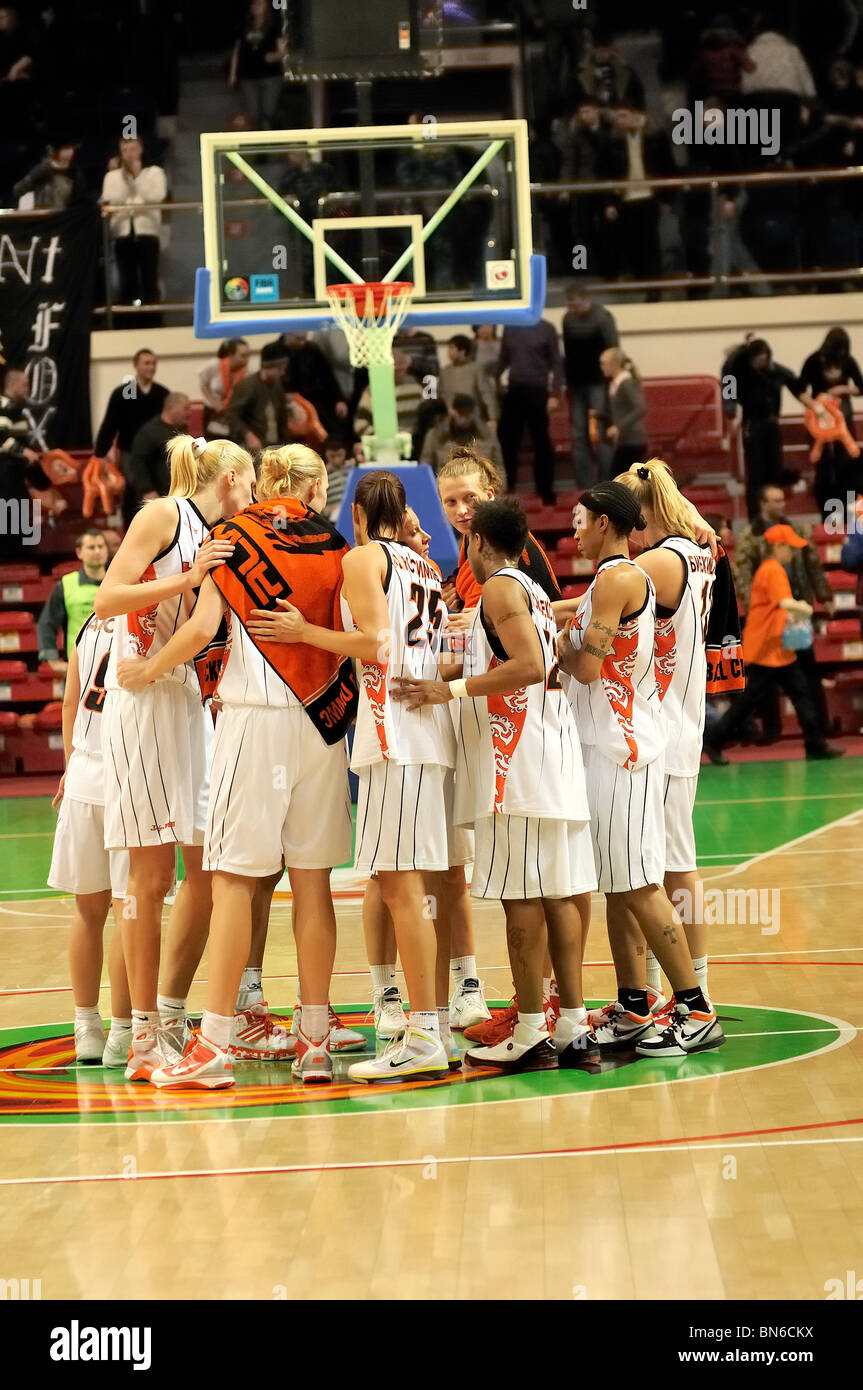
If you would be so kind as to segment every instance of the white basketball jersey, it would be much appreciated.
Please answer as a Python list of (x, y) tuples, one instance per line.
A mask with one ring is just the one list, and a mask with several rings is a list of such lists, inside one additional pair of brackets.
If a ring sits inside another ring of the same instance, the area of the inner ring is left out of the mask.
[(674, 613), (657, 613), (655, 638), (657, 682), (668, 729), (665, 772), (677, 776), (695, 776), (699, 773), (704, 725), (707, 669), (705, 641), (715, 575), (715, 562), (708, 548), (682, 536), (669, 536), (660, 543), (661, 547), (680, 555), (685, 568), (686, 580), (680, 603)]
[[(162, 601), (142, 610), (121, 615), (116, 619), (111, 659), (109, 663), (107, 685), (109, 689), (117, 689), (116, 666), (118, 661), (131, 656), (150, 656), (162, 649), (188, 617), (196, 601), (196, 594), (190, 591)], [(179, 511), (176, 530), (172, 541), (151, 563), (141, 577), (141, 583), (182, 573), (190, 569), (200, 546), (211, 529), (191, 499), (173, 498)], [(200, 696), (200, 686), (194, 662), (190, 661), (175, 668), (159, 679), (172, 680), (187, 687)]]
[(104, 804), (104, 778), (102, 754), (102, 713), (105, 696), (105, 683), (112, 643), (113, 629), (119, 620), (115, 617), (99, 621), (93, 613), (80, 629), (76, 642), (80, 687), (79, 701), (72, 732), (72, 750), (66, 771), (64, 795), (72, 799), (99, 805)]
[(267, 662), (250, 637), (236, 613), (228, 613), (228, 638), (225, 657), (215, 695), (224, 705), (247, 705), (277, 707), (301, 707), (302, 703), (271, 665)]
[(381, 661), (359, 661), (360, 697), (351, 764), (352, 771), (385, 760), (401, 765), (429, 763), (447, 767), (455, 766), (455, 736), (450, 712), (445, 705), (425, 706), (413, 712), (390, 698), (389, 683), (395, 678), (438, 679), (441, 639), (448, 615), (441, 593), (441, 577), (437, 567), (402, 544), (377, 540), (387, 558), (386, 592), (389, 634), (382, 634), (382, 645), (389, 635), (389, 655)]
[[(473, 824), (477, 819), (497, 813), (586, 823), (589, 818), (580, 744), (573, 715), (560, 682), (555, 618), (548, 597), (534, 581), (518, 569), (507, 567), (496, 574), (517, 580), (527, 594), (531, 614), (541, 642), (545, 669), (544, 680), (509, 694), (459, 699), (458, 757), (456, 779), (455, 824)], [(484, 626), (482, 600), (474, 614), (463, 669), (464, 678), (483, 674), (506, 660), (505, 650)]]
[[(572, 679), (569, 692), (582, 745), (596, 744), (603, 754), (623, 768), (634, 770), (653, 762), (665, 750), (666, 728), (662, 714), (654, 655), (656, 600), (653, 582), (627, 558), (614, 556), (600, 562), (597, 577), (611, 567), (623, 564), (631, 565), (645, 581), (647, 592), (642, 608), (621, 623), (616, 632), (610, 652), (603, 661), (600, 676), (588, 685)], [(579, 651), (591, 619), (595, 578), (583, 598), (570, 631), (573, 645)]]

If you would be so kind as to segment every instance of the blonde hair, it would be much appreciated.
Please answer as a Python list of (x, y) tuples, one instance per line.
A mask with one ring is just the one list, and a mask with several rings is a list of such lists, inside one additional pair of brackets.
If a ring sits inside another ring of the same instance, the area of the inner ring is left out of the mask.
[(640, 382), (640, 377), (630, 357), (618, 346), (612, 346), (605, 349), (601, 355), (612, 361), (616, 364), (616, 371), (625, 370), (629, 372), (631, 376), (636, 382)]
[(504, 490), (504, 479), (497, 467), (492, 461), (482, 456), (470, 445), (455, 447), (437, 473), (437, 482), (478, 475), (484, 487), (497, 494)]
[(261, 455), (258, 474), (258, 493), (264, 499), (276, 497), (300, 497), (300, 493), (309, 493), (316, 481), (324, 482), (327, 477), (326, 465), (320, 455), (305, 445), (297, 443), (284, 446), (264, 449)]
[(636, 464), (615, 479), (634, 493), (643, 509), (651, 513), (658, 528), (666, 535), (678, 534), (695, 541), (695, 531), (689, 504), (680, 492), (671, 470), (665, 461), (655, 458)]
[(170, 481), (169, 496), (191, 498), (199, 490), (212, 482), (230, 467), (240, 472), (254, 471), (252, 456), (244, 449), (230, 440), (216, 440), (208, 442), (201, 438), (196, 439), (188, 435), (179, 435), (168, 441), (166, 447), (170, 468)]

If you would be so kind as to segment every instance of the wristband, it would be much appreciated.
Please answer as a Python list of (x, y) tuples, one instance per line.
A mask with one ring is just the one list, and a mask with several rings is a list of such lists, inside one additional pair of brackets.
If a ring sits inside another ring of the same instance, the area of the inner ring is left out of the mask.
[(448, 685), (452, 699), (458, 699), (467, 697), (466, 682), (465, 678), (460, 678), (449, 681)]

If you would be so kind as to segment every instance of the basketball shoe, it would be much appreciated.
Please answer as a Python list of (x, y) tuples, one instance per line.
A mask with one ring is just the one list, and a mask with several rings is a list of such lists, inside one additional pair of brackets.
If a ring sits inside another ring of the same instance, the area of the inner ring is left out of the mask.
[(718, 1047), (724, 1043), (725, 1036), (712, 1007), (709, 1011), (693, 1010), (678, 1002), (669, 1016), (668, 1026), (653, 1029), (653, 1036), (645, 1035), (636, 1043), (635, 1051), (640, 1057), (679, 1057)]
[(103, 1020), (98, 1016), (76, 1023), (74, 1029), (74, 1041), (76, 1060), (80, 1064), (93, 1065), (102, 1063), (106, 1042)]
[(296, 1049), (296, 1036), (274, 1022), (270, 1015), (267, 1003), (263, 1001), (252, 1005), (235, 1015), (232, 1040), (227, 1052), (234, 1058), (245, 1060), (283, 1060), (293, 1055)]
[(292, 1074), (293, 1078), (306, 1084), (325, 1084), (333, 1081), (333, 1067), (331, 1054), (332, 1040), (332, 1032), (320, 1042), (313, 1042), (305, 1036), (300, 1027), (296, 1034), (296, 1051), (292, 1064)]
[(485, 1002), (482, 981), (469, 977), (459, 983), (449, 1003), (449, 1018), (451, 1028), (461, 1030), (490, 1020), (491, 1014)]
[(648, 1012), (644, 1017), (625, 1010), (617, 1000), (602, 1011), (603, 1017), (594, 1021), (589, 1017), (588, 1021), (592, 1023), (600, 1050), (612, 1051), (619, 1050), (632, 1050), (642, 1038), (653, 1038), (657, 1037), (653, 1016)]
[(663, 1012), (667, 1007), (669, 1002), (661, 991), (655, 989), (648, 984), (646, 990), (649, 1008), (652, 1014), (657, 1015)]
[(466, 1054), (467, 1064), (476, 1066), (485, 1065), (497, 1067), (506, 1072), (521, 1072), (554, 1069), (558, 1067), (558, 1056), (546, 1027), (535, 1029), (517, 1020), (515, 1026), (507, 1037), (492, 1046), (471, 1047)]
[(449, 1059), (439, 1037), (409, 1024), (404, 1033), (392, 1039), (379, 1057), (352, 1064), (348, 1070), (348, 1078), (353, 1081), (376, 1082), (399, 1082), (405, 1080), (415, 1080), (443, 1079), (449, 1076)]
[(126, 1081), (150, 1081), (154, 1070), (162, 1066), (164, 1061), (159, 1045), (157, 1028), (153, 1025), (143, 1025), (137, 1030), (133, 1024), (131, 1039), (124, 1076)]
[[(673, 996), (671, 1001), (667, 1000), (662, 993), (647, 985), (646, 990), (650, 1012), (657, 1018), (664, 1016), (673, 1005)], [(616, 1001), (612, 1001), (597, 1009), (588, 1012), (588, 1023), (595, 1029), (608, 1022), (609, 1018), (615, 1012)]]
[(598, 1060), (600, 1053), (596, 1035), (587, 1022), (576, 1024), (567, 1019), (558, 1019), (553, 1036), (553, 1044), (558, 1057), (558, 1066), (563, 1069), (578, 1067), (586, 1060)]
[(485, 1046), (493, 1046), (510, 1035), (518, 1019), (518, 1001), (514, 998), (509, 1006), (504, 1010), (498, 1011), (487, 1021), (464, 1029), (463, 1036), (469, 1041)]
[(560, 1016), (560, 1003), (559, 994), (555, 993), (543, 1001), (543, 1009), (549, 1034), (553, 1036), (557, 1022)]
[(132, 1035), (132, 1027), (122, 1028), (117, 1028), (112, 1024), (108, 1034), (102, 1059), (102, 1065), (106, 1068), (117, 1068), (125, 1065), (130, 1051)]
[[(330, 1004), (328, 1004), (330, 1026), (329, 1047), (330, 1052), (340, 1052), (364, 1050), (366, 1046), (366, 1039), (364, 1035), (345, 1026)], [(300, 1035), (302, 1024), (302, 1005), (298, 1003), (293, 1012), (291, 1028), (291, 1033), (295, 1038)]]
[(154, 1068), (149, 1079), (158, 1087), (191, 1086), (209, 1089), (221, 1089), (235, 1085), (232, 1060), (228, 1053), (209, 1042), (200, 1032), (195, 1031), (181, 1059)]
[(176, 1013), (162, 1015), (157, 1031), (159, 1050), (165, 1062), (170, 1063), (180, 1060), (183, 1056), (191, 1036), (191, 1031), (188, 1026), (185, 1014)]
[(408, 1022), (404, 1010), (404, 1005), (397, 986), (390, 986), (382, 991), (376, 990), (374, 994), (373, 1012), (375, 1031), (377, 1039), (387, 1041), (405, 1031)]

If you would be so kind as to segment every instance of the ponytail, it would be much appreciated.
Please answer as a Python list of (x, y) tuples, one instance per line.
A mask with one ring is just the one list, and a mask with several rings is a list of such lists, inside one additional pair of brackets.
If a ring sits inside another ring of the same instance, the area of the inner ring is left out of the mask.
[(626, 370), (636, 383), (640, 383), (640, 376), (631, 358), (618, 346), (612, 346), (604, 350), (603, 356), (606, 355), (615, 362), (617, 371)]
[(407, 506), (404, 486), (400, 479), (390, 472), (381, 470), (365, 473), (358, 482), (354, 495), (354, 503), (363, 509), (366, 517), (366, 529), (370, 540), (384, 539), (380, 533), (384, 530), (398, 536)]
[(216, 440), (208, 442), (202, 438), (194, 438), (188, 435), (179, 435), (168, 441), (166, 447), (170, 468), (170, 482), (169, 495), (181, 498), (191, 498), (202, 488), (212, 482), (228, 469), (233, 468), (242, 473), (253, 470), (253, 462), (249, 453), (230, 440)]
[(284, 446), (264, 449), (260, 458), (258, 477), (258, 494), (261, 500), (290, 496), (305, 501), (311, 493), (316, 482), (324, 482), (328, 475), (323, 459), (312, 449), (302, 444), (292, 444)]
[(695, 534), (689, 504), (680, 492), (670, 468), (664, 461), (655, 458), (635, 465), (615, 479), (634, 493), (642, 509), (652, 514), (658, 528), (665, 535), (678, 534), (695, 541)]
[(502, 492), (505, 486), (503, 477), (493, 462), (479, 454), (473, 445), (455, 446), (437, 474), (437, 481), (476, 476), (480, 477), (482, 489), (491, 490), (496, 495)]

